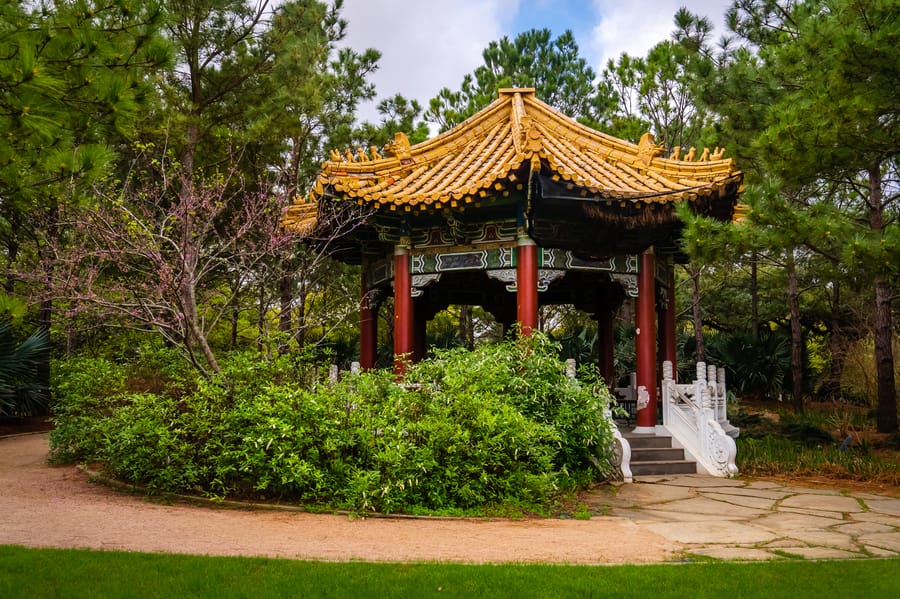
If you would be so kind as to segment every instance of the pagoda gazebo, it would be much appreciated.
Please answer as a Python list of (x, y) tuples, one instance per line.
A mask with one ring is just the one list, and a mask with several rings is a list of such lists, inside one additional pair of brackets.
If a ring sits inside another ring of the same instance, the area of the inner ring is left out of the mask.
[(506, 327), (518, 324), (523, 335), (538, 327), (539, 305), (571, 304), (598, 320), (601, 375), (614, 386), (612, 317), (627, 296), (635, 299), (638, 407), (636, 431), (651, 433), (657, 422), (658, 363), (675, 361), (674, 265), (687, 259), (678, 249), (682, 226), (675, 209), (686, 203), (693, 212), (731, 221), (742, 184), (742, 174), (719, 149), (696, 156), (693, 148), (682, 157), (678, 148), (668, 157), (648, 132), (636, 145), (583, 126), (538, 100), (530, 88), (501, 89), (497, 100), (455, 128), (413, 147), (402, 132), (382, 150), (331, 152), (308, 197), (297, 200), (284, 215), (284, 225), (311, 243), (330, 244), (330, 252), (340, 261), (362, 265), (360, 316), (360, 366), (374, 368), (377, 347), (376, 312), (383, 298), (394, 295), (394, 368), (401, 376), (407, 360), (416, 361), (425, 354), (425, 323), (451, 304), (480, 305)]

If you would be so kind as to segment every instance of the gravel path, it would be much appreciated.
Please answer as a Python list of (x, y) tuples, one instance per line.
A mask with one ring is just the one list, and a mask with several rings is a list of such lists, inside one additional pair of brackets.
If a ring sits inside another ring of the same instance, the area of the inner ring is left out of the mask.
[(435, 561), (476, 563), (527, 562), (593, 564), (645, 563), (662, 562), (676, 557), (681, 545), (640, 526), (628, 518), (607, 516), (586, 520), (518, 520), (351, 518), (344, 516), (265, 510), (250, 510), (184, 505), (160, 505), (89, 482), (87, 476), (72, 466), (54, 467), (46, 465), (48, 447), (46, 434), (0, 438), (0, 543), (37, 547), (79, 548), (214, 555), (264, 556), (312, 560)]

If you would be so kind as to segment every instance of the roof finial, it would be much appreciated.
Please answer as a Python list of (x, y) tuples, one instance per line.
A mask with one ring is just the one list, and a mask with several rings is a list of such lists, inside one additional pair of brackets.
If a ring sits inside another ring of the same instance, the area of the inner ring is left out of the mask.
[(407, 135), (403, 132), (397, 132), (395, 134), (393, 142), (388, 142), (385, 146), (385, 153), (400, 159), (408, 159), (411, 155), (410, 150), (411, 146)]
[(642, 135), (638, 144), (638, 158), (648, 167), (653, 158), (662, 154), (664, 149), (662, 144), (656, 144), (652, 132), (647, 132)]

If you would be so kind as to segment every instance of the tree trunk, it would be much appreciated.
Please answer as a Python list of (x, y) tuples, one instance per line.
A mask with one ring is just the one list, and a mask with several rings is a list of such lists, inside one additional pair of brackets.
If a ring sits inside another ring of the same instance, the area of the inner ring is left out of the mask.
[(257, 349), (258, 353), (263, 354), (265, 349), (264, 343), (266, 338), (266, 316), (267, 308), (265, 286), (260, 284), (259, 288), (258, 305), (257, 330)]
[(892, 287), (888, 280), (880, 278), (875, 280), (875, 352), (878, 402), (877, 407), (877, 431), (883, 433), (896, 433), (898, 429), (896, 385), (894, 371), (894, 363), (892, 343), (892, 318), (891, 309)]
[(185, 276), (185, 280), (181, 283), (180, 297), (186, 328), (186, 339), (190, 345), (192, 339), (199, 347), (209, 368), (218, 375), (221, 370), (214, 353), (203, 330), (200, 326), (193, 280), (193, 276)]
[(803, 386), (803, 378), (802, 351), (803, 339), (800, 318), (799, 295), (799, 287), (797, 278), (796, 267), (792, 250), (788, 250), (786, 264), (786, 268), (788, 276), (788, 285), (790, 320), (792, 397), (792, 405), (795, 412), (800, 413), (804, 409), (802, 392)]
[(832, 281), (831, 308), (829, 335), (829, 348), (831, 357), (828, 375), (821, 387), (818, 394), (822, 400), (833, 401), (840, 399), (842, 392), (842, 378), (848, 344), (847, 338), (842, 324), (843, 318), (843, 312), (841, 304), (841, 289), (839, 281)]
[(751, 277), (750, 284), (751, 306), (751, 335), (754, 341), (759, 340), (759, 302), (758, 279), (758, 253), (754, 251), (751, 256)]
[(281, 275), (279, 279), (279, 330), (280, 334), (279, 341), (279, 352), (284, 353), (288, 351), (288, 345), (289, 341), (293, 335), (293, 315), (294, 293), (293, 260), (289, 257), (285, 257), (281, 262)]
[(474, 347), (473, 313), (472, 306), (468, 305), (460, 305), (460, 312), (458, 332), (459, 337), (466, 349), (472, 350)]
[(699, 267), (692, 265), (688, 268), (692, 283), (692, 314), (694, 333), (696, 345), (696, 360), (706, 362), (703, 332), (703, 325), (701, 307), (700, 280), (701, 272)]
[[(875, 280), (875, 353), (877, 384), (877, 430), (882, 433), (894, 433), (898, 431), (896, 384), (894, 375), (892, 308), (892, 286), (889, 280), (879, 275)], [(881, 163), (876, 161), (869, 169), (869, 222), (871, 230), (881, 232), (882, 236), (884, 227), (883, 218)]]
[[(10, 295), (14, 294), (16, 277), (15, 272), (15, 262), (17, 258), (19, 249), (19, 244), (17, 240), (13, 238), (7, 239), (6, 247), (7, 253), (6, 257), (7, 261), (6, 278), (5, 276), (4, 289), (6, 294)], [(16, 226), (14, 224), (13, 229), (15, 230)]]
[(307, 285), (305, 278), (301, 278), (296, 298), (296, 329), (295, 338), (300, 349), (304, 348), (306, 341), (306, 329), (307, 325), (306, 320), (306, 308)]

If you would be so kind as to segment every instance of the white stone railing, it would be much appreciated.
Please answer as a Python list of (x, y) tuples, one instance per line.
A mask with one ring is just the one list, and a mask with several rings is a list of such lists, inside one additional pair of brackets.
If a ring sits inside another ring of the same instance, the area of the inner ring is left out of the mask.
[(630, 443), (622, 435), (614, 419), (611, 409), (607, 407), (605, 414), (613, 433), (613, 449), (614, 459), (613, 464), (619, 471), (622, 477), (623, 482), (628, 483), (633, 482), (633, 474), (630, 466), (631, 458), (631, 450)]
[(709, 474), (716, 476), (734, 476), (738, 471), (735, 463), (736, 449), (734, 439), (740, 431), (727, 421), (727, 393), (724, 370), (701, 362), (697, 363), (697, 379), (689, 384), (679, 384), (674, 380), (672, 363), (667, 361), (663, 365), (663, 380), (661, 385), (663, 408), (663, 426), (672, 436), (697, 462), (699, 466)]
[[(629, 442), (622, 435), (614, 419), (612, 411), (612, 406), (607, 406), (604, 410), (604, 415), (608, 422), (613, 435), (613, 451), (614, 459), (613, 464), (619, 471), (624, 482), (629, 483), (633, 482), (633, 475), (630, 467), (631, 455), (631, 448)], [(568, 377), (573, 379), (576, 378), (576, 361), (570, 358), (566, 360), (566, 365), (565, 370)]]

